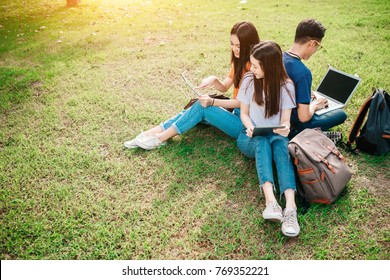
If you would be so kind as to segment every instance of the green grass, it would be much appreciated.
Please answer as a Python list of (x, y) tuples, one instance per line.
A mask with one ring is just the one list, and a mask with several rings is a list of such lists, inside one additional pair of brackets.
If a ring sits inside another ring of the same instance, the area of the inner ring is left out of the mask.
[(224, 78), (229, 70), (229, 30), (239, 20), (253, 21), (263, 39), (276, 40), (285, 50), (291, 45), (297, 22), (308, 17), (316, 17), (328, 28), (322, 50), (306, 63), (313, 71), (314, 85), (318, 83), (329, 64), (347, 72), (359, 74), (363, 80), (352, 100), (346, 108), (349, 118), (338, 129), (342, 131), (345, 139), (362, 102), (371, 94), (372, 87), (390, 88), (389, 74), (390, 56), (390, 5), (388, 1), (248, 1), (245, 5), (235, 1), (114, 1), (84, 0), (78, 8), (65, 9), (66, 1), (4, 1), (0, 4), (0, 171), (1, 259), (390, 259), (389, 202), (389, 157), (343, 153), (352, 165), (353, 177), (346, 189), (333, 205), (313, 205), (307, 213), (298, 215), (302, 234), (292, 239), (284, 237), (278, 225), (266, 222), (260, 217), (265, 199), (259, 190), (254, 162), (241, 155), (234, 141), (215, 129), (201, 125), (184, 135), (173, 139), (163, 148), (154, 151), (126, 150), (121, 146), (123, 142), (179, 112), (192, 95), (180, 79), (179, 73), (186, 69), (194, 83), (211, 74)]

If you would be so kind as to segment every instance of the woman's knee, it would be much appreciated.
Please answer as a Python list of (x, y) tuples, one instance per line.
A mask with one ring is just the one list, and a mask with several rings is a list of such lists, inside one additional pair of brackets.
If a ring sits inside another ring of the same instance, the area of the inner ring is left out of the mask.
[(255, 158), (256, 146), (255, 142), (251, 138), (247, 136), (244, 133), (240, 133), (237, 140), (237, 145), (240, 150), (243, 154), (249, 158), (253, 159)]

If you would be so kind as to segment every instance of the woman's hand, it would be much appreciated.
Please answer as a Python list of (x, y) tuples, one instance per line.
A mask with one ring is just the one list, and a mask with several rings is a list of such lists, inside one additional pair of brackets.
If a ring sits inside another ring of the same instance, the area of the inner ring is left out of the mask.
[(199, 101), (202, 107), (206, 108), (213, 105), (214, 101), (214, 99), (210, 97), (206, 94), (207, 95), (202, 95), (198, 97), (198, 101)]
[(287, 137), (289, 135), (290, 131), (290, 126), (287, 124), (283, 124), (281, 125), (285, 127), (284, 128), (274, 129), (273, 128), (273, 132), (282, 136)]
[(251, 138), (253, 137), (253, 131), (254, 127), (253, 126), (249, 128), (247, 128), (246, 133), (247, 136)]
[(205, 88), (212, 87), (214, 83), (217, 78), (216, 76), (210, 76), (206, 78), (201, 81), (200, 85), (195, 88), (197, 89), (201, 89)]

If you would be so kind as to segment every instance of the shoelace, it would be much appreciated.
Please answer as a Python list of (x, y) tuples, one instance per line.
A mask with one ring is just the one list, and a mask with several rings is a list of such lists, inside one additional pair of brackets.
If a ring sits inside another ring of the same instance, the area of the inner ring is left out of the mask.
[(284, 219), (287, 225), (287, 227), (293, 227), (294, 229), (295, 213), (294, 211), (289, 211), (285, 213), (285, 215)]
[(271, 205), (272, 211), (275, 212), (279, 212), (279, 207), (277, 206), (279, 206), (276, 202), (272, 202)]
[(136, 139), (141, 139), (147, 137), (146, 134), (145, 136), (143, 131), (138, 135), (137, 134)]
[(159, 140), (157, 136), (154, 134), (152, 135), (146, 136), (145, 138), (141, 139), (142, 143), (146, 145), (159, 147), (160, 146), (164, 143), (163, 142)]
[(141, 141), (145, 142), (146, 143), (152, 141), (157, 138), (155, 135), (156, 134), (153, 134), (149, 135), (144, 135), (140, 136)]

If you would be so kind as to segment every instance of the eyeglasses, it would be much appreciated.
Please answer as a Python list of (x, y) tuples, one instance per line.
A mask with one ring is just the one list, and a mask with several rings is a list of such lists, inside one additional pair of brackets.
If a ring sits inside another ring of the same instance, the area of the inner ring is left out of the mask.
[(323, 47), (319, 41), (315, 40), (312, 40), (317, 43), (318, 47), (317, 50), (319, 50), (323, 48)]

